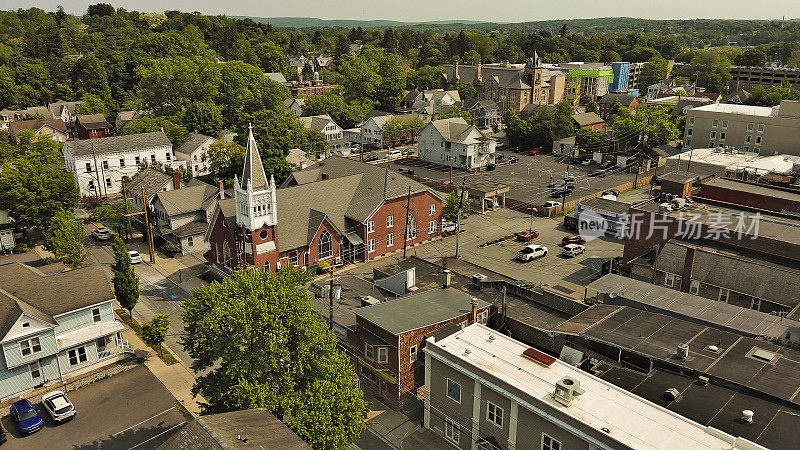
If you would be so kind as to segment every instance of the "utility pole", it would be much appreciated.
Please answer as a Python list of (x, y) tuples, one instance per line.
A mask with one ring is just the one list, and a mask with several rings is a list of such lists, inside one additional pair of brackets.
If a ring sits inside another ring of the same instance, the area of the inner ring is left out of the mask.
[(452, 185), (453, 166), (453, 158), (451, 157), (450, 163), (449, 180), (450, 184)]
[(147, 210), (147, 202), (144, 191), (144, 187), (142, 187), (141, 190), (142, 201), (144, 213), (146, 231), (150, 260), (151, 263), (154, 263), (154, 254), (152, 234), (150, 228), (149, 220)]
[(411, 187), (409, 184), (408, 194), (407, 198), (406, 213), (405, 230), (403, 238), (403, 258), (406, 259), (407, 245), (408, 229), (409, 225), (410, 209)]
[(384, 188), (383, 193), (383, 197), (385, 201), (386, 196), (388, 180), (388, 174), (390, 163), (390, 153), (388, 145), (387, 147), (387, 159), (385, 171)]
[(459, 190), (459, 203), (457, 219), (456, 239), (455, 258), (458, 258), (459, 250), (460, 231), (461, 232), (460, 226), (462, 214), (462, 209), (464, 193), (465, 177), (466, 176), (462, 176), (462, 181), (461, 186)]
[(128, 216), (128, 203), (127, 192), (125, 188), (125, 178), (123, 175), (122, 182), (123, 199), (124, 211), (125, 216), (127, 219), (126, 236), (126, 243), (130, 244), (131, 231), (131, 227), (130, 216)]
[(501, 312), (502, 310), (502, 322), (501, 329), (505, 326), (506, 318), (506, 287), (507, 286), (503, 285)]
[(635, 179), (633, 187), (635, 189), (639, 188), (638, 187), (638, 179), (641, 168), (641, 167), (637, 169), (635, 175)]
[(329, 313), (330, 329), (333, 330), (334, 316), (334, 309), (333, 311), (334, 305), (334, 264), (331, 264), (330, 269), (331, 274), (329, 288), (329, 301), (330, 311)]

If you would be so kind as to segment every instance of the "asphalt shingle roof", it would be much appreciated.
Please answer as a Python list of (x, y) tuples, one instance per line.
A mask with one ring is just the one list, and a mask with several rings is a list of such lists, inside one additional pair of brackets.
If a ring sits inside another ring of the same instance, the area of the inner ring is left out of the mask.
[(88, 129), (95, 128), (107, 128), (111, 127), (103, 114), (94, 114), (90, 115), (79, 115), (77, 118), (78, 122), (83, 126)]
[(146, 149), (160, 147), (172, 147), (171, 143), (164, 132), (159, 131), (153, 132), (109, 137), (96, 139), (90, 139), (66, 142), (65, 147), (75, 156), (83, 156), (92, 154), (92, 148), (96, 154), (120, 152), (141, 149)]
[(186, 155), (190, 154), (196, 150), (201, 146), (208, 140), (213, 138), (209, 136), (198, 133), (191, 133), (187, 139), (176, 151), (176, 153), (181, 153)]
[(192, 184), (180, 189), (158, 192), (156, 196), (164, 207), (167, 214), (171, 216), (183, 214), (201, 210), (208, 200), (218, 195), (219, 188), (203, 182), (193, 180)]
[(141, 196), (141, 190), (144, 188), (145, 197), (149, 200), (157, 193), (162, 191), (167, 184), (172, 182), (172, 176), (152, 168), (148, 167), (134, 176), (126, 185), (126, 192), (128, 197)]

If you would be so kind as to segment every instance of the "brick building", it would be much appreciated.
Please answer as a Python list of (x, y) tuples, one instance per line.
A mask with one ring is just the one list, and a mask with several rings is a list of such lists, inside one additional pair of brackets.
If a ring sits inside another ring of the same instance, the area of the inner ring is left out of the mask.
[(357, 355), (358, 371), (363, 389), (372, 390), (391, 403), (403, 403), (416, 398), (416, 390), (424, 385), (424, 360), (420, 356), (426, 338), (446, 326), (453, 325), (462, 328), (472, 322), (487, 323), (491, 305), (455, 288), (435, 288), (418, 294), (355, 309), (356, 321), (355, 351)]
[(76, 121), (76, 130), (78, 135), (78, 139), (82, 140), (86, 139), (101, 138), (114, 136), (114, 128), (106, 119), (102, 114), (93, 114), (91, 115), (78, 115)]
[(783, 188), (724, 178), (714, 178), (703, 182), (696, 196), (725, 203), (775, 212), (789, 211), (800, 214), (800, 193), (797, 189)]
[(283, 266), (312, 267), (323, 261), (331, 264), (372, 259), (440, 236), (442, 199), (429, 188), (383, 168), (333, 156), (309, 169), (294, 173), (279, 190), (273, 179), (267, 179), (252, 132), (248, 138), (244, 171), (241, 180), (236, 176), (233, 198), (220, 200), (211, 217), (205, 238), (210, 245), (209, 259), (216, 269), (225, 271), (240, 265), (264, 266), (276, 270)]

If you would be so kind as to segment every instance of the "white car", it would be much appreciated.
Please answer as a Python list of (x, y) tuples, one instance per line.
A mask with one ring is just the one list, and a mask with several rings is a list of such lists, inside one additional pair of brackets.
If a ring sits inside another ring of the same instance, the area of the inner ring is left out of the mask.
[(587, 159), (581, 162), (583, 163), (580, 163), (584, 166), (589, 166), (593, 164), (594, 162), (595, 161), (591, 159)]
[(92, 231), (92, 234), (96, 239), (101, 240), (109, 240), (113, 238), (113, 233), (108, 229), (104, 227), (98, 227)]
[(538, 258), (546, 256), (548, 252), (548, 248), (544, 246), (532, 244), (527, 246), (522, 250), (518, 252), (517, 259), (524, 262), (530, 261)]
[(559, 206), (563, 203), (556, 201), (546, 201), (543, 206), (546, 208), (550, 208)]
[(444, 220), (442, 222), (441, 231), (443, 232), (452, 233), (456, 231), (457, 229), (457, 224), (450, 221)]
[(572, 257), (576, 256), (585, 252), (585, 246), (578, 244), (568, 244), (563, 247), (562, 254), (567, 257)]
[(388, 156), (393, 159), (402, 157), (402, 152), (399, 150), (393, 150), (389, 152)]
[(131, 264), (143, 263), (143, 260), (139, 252), (135, 251), (128, 251), (128, 256), (129, 254)]
[(45, 409), (55, 423), (59, 423), (74, 418), (76, 411), (73, 405), (64, 392), (57, 390), (56, 391), (52, 391), (42, 396), (42, 403)]

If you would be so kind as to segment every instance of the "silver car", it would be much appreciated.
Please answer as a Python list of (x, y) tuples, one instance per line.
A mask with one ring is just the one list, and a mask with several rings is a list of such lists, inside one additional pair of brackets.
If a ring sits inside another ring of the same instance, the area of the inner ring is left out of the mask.
[(109, 240), (113, 238), (113, 236), (112, 232), (108, 229), (104, 227), (98, 227), (92, 231), (92, 234), (96, 239), (101, 240)]
[(54, 422), (58, 423), (66, 421), (74, 418), (76, 411), (73, 405), (64, 392), (57, 390), (45, 394), (42, 398), (42, 403), (45, 409)]
[(128, 251), (128, 253), (130, 260), (131, 264), (134, 264), (143, 263), (143, 260), (139, 252), (135, 251)]

